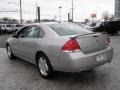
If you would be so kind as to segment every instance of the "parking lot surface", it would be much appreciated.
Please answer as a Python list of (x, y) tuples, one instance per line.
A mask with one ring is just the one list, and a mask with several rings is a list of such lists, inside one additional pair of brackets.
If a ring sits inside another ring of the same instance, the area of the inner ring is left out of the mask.
[(12, 61), (8, 59), (6, 51), (4, 47), (5, 47), (5, 42), (7, 38), (11, 36), (12, 35), (6, 35), (4, 36), (0, 36), (0, 90), (120, 90), (120, 36), (111, 36), (111, 45), (114, 49), (114, 57), (112, 63), (109, 63), (100, 67), (99, 67), (92, 71), (85, 71), (78, 74), (73, 74), (67, 73), (57, 72), (57, 75), (53, 78), (49, 80), (48, 80), (41, 78), (36, 66), (33, 65), (20, 59), (16, 59)]

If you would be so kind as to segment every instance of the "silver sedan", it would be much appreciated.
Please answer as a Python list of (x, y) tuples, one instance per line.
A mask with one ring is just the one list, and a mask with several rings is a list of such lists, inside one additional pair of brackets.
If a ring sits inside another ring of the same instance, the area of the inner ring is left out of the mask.
[(53, 76), (54, 71), (73, 72), (73, 73), (91, 69), (95, 68), (104, 64), (107, 63), (111, 62), (113, 55), (113, 50), (109, 44), (110, 43), (110, 39), (108, 36), (100, 34), (101, 33), (95, 33), (75, 24), (67, 23), (42, 23), (40, 24), (36, 24), (28, 25), (23, 27), (18, 31), (16, 33), (13, 37), (9, 38), (6, 44), (7, 53), (9, 58), (12, 59), (16, 57), (18, 57), (36, 65), (38, 65), (37, 66), (42, 77), (47, 78)]

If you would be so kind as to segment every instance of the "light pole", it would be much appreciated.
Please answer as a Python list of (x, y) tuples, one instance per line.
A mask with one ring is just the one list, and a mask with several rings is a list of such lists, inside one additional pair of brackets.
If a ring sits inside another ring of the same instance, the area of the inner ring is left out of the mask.
[(40, 12), (40, 7), (39, 6), (37, 7), (38, 13), (38, 21), (40, 24), (40, 17), (41, 19)]
[(61, 24), (61, 12), (62, 6), (59, 6), (59, 21)]
[(37, 8), (38, 10), (37, 6), (38, 8), (37, 0), (36, 1), (36, 22), (38, 18), (37, 19), (38, 15), (38, 11)]
[(74, 10), (73, 4), (73, 0), (72, 1), (72, 23), (74, 19), (74, 15), (73, 8)]
[(22, 1), (20, 0), (20, 24), (22, 25), (23, 24), (22, 19)]
[(19, 10), (20, 14), (20, 24), (22, 25), (23, 24), (22, 19), (22, 1), (20, 0), (19, 3), (19, 4), (11, 2), (8, 2), (8, 4), (12, 4), (19, 5), (20, 11)]

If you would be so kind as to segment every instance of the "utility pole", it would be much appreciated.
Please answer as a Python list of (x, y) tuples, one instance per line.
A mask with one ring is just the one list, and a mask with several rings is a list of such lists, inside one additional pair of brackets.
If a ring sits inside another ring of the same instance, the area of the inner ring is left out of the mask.
[(19, 12), (16, 10), (0, 10), (0, 12), (4, 12), (2, 13), (7, 12)]
[(36, 1), (36, 21), (38, 16), (37, 5), (37, 0)]
[(74, 10), (73, 4), (73, 0), (72, 1), (72, 23), (74, 19), (74, 14), (73, 10)]
[(62, 6), (59, 6), (59, 21), (61, 24), (61, 12)]
[(22, 1), (20, 0), (20, 24), (22, 25), (23, 24), (22, 19)]
[(70, 13), (68, 13), (68, 23), (70, 20)]
[(96, 22), (97, 20), (97, 15), (98, 17), (97, 13), (98, 14), (97, 10), (98, 12), (98, 7), (96, 5)]
[(39, 6), (37, 7), (38, 13), (38, 21), (40, 24), (40, 7)]

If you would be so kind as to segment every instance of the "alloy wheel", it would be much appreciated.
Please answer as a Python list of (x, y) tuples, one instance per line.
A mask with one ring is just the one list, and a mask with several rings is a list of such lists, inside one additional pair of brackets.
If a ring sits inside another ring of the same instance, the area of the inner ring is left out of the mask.
[(39, 59), (39, 69), (41, 73), (43, 76), (47, 76), (48, 72), (48, 65), (46, 59), (47, 58), (41, 57)]

